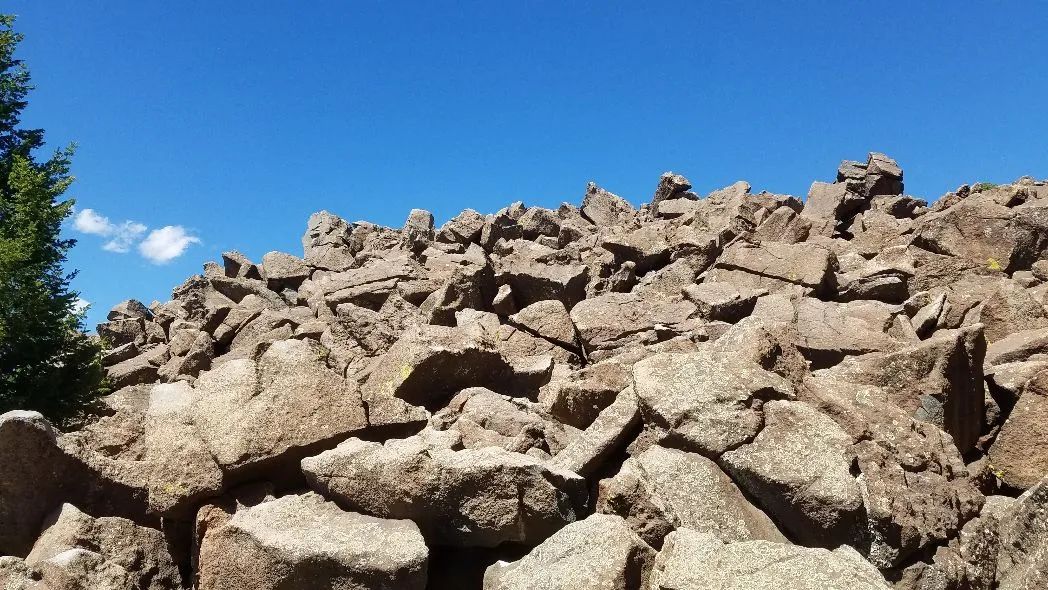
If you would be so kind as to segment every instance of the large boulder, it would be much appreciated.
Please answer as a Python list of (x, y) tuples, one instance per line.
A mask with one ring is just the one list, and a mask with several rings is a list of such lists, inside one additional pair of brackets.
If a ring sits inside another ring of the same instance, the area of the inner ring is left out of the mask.
[(588, 498), (584, 480), (575, 473), (548, 467), (541, 460), (495, 447), (462, 450), (458, 442), (448, 442), (451, 432), (439, 437), (416, 437), (388, 441), (383, 444), (351, 439), (328, 451), (302, 461), (302, 469), (311, 488), (349, 508), (384, 518), (408, 518), (416, 522), (429, 540), (444, 545), (493, 547), (505, 542), (536, 543), (584, 515)]
[(695, 312), (696, 306), (688, 301), (663, 297), (644, 297), (634, 293), (607, 293), (581, 302), (571, 310), (571, 318), (587, 353), (617, 348), (630, 343), (640, 341), (648, 335), (653, 342), (658, 340), (657, 331), (686, 321)]
[(849, 451), (854, 439), (828, 417), (804, 402), (771, 401), (764, 405), (764, 427), (752, 442), (722, 454), (721, 462), (739, 485), (796, 540), (806, 545), (833, 548), (860, 538), (863, 521), (863, 500), (859, 486), (851, 472), (852, 458)]
[(628, 527), (620, 516), (595, 514), (583, 520), (566, 526), (536, 547), (522, 559), (511, 563), (498, 563), (488, 569), (484, 578), (483, 590), (570, 590), (582, 588), (597, 588), (611, 590), (644, 590), (656, 553)]
[(881, 388), (892, 403), (905, 410), (916, 418), (936, 425), (952, 435), (957, 448), (963, 452), (973, 448), (980, 434), (984, 407), (983, 362), (987, 345), (980, 325), (958, 330), (939, 331), (932, 338), (890, 352), (872, 353), (847, 358), (840, 364), (819, 373), (842, 381)]
[(346, 588), (376, 588), (425, 590), (427, 578), (428, 550), (416, 525), (409, 521), (383, 519), (344, 511), (314, 493), (282, 497), (238, 510), (227, 520), (217, 526), (207, 528), (200, 543), (196, 586), (202, 590), (279, 590), (293, 588), (341, 589)]
[(494, 342), (465, 329), (440, 326), (422, 326), (406, 331), (380, 360), (361, 390), (367, 400), (394, 397), (418, 405), (441, 404), (457, 391), (469, 387), (488, 387), (497, 391), (506, 391), (507, 380), (512, 374), (512, 370)]
[(846, 546), (831, 551), (765, 541), (725, 543), (710, 533), (681, 529), (669, 535), (652, 571), (650, 590), (742, 590), (772, 588), (788, 588), (792, 590), (889, 590), (889, 586), (879, 572), (852, 549)]
[(707, 280), (732, 283), (741, 287), (760, 288), (775, 291), (797, 288), (804, 294), (812, 294), (821, 298), (834, 298), (837, 288), (835, 274), (837, 261), (833, 253), (825, 248), (812, 244), (789, 244), (769, 242), (758, 245), (740, 242), (727, 249), (717, 261), (714, 269), (707, 275)]
[(667, 439), (675, 445), (709, 455), (718, 455), (750, 440), (758, 433), (762, 425), (761, 404), (766, 400), (791, 398), (794, 391), (789, 382), (748, 359), (730, 358), (705, 352), (692, 353), (665, 353), (654, 355), (636, 364), (633, 370), (634, 388), (641, 404), (641, 411), (648, 423), (663, 430)]
[(650, 546), (661, 547), (665, 536), (676, 528), (685, 527), (714, 534), (719, 538), (728, 541), (761, 539), (778, 542), (788, 542), (775, 525), (761, 510), (750, 503), (727, 475), (713, 462), (698, 454), (653, 445), (635, 458), (627, 459), (616, 476), (600, 481), (597, 503), (598, 512), (621, 515)]
[(1027, 383), (990, 449), (989, 456), (995, 473), (1008, 487), (1025, 490), (1038, 483), (1048, 472), (1048, 377), (1048, 369), (1041, 372)]
[[(99, 562), (93, 569), (104, 570), (109, 579), (108, 586), (130, 590), (174, 590), (182, 587), (179, 572), (169, 552), (165, 536), (158, 530), (140, 526), (129, 520), (115, 517), (92, 518), (71, 504), (64, 504), (57, 513), (53, 514), (25, 560), (28, 566), (41, 569), (43, 581), (50, 586), (60, 569), (65, 576), (76, 577), (75, 563), (81, 559)], [(92, 555), (79, 555), (77, 550), (91, 553)], [(66, 558), (78, 556), (67, 564)]]

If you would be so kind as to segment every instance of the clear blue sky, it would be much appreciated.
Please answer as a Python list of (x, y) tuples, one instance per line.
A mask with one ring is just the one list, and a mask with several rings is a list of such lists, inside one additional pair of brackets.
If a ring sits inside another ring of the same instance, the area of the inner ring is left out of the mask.
[[(932, 199), (965, 182), (1048, 175), (1048, 7), (1036, 2), (790, 2), (507, 2), (189, 1), (169, 2), (7, 1), (27, 39), (21, 49), (37, 85), (25, 120), (46, 129), (53, 145), (77, 141), (74, 194), (79, 208), (95, 210), (95, 235), (68, 228), (80, 242), (69, 259), (81, 272), (74, 285), (91, 304), (91, 326), (122, 298), (167, 300), (173, 286), (227, 249), (238, 249), (255, 259), (271, 249), (301, 254), (300, 238), (310, 212), (325, 208), (348, 218), (399, 226), (411, 207), (429, 208), (440, 223), (467, 206), (488, 213), (518, 198), (530, 206), (578, 202), (590, 179), (637, 203), (648, 200), (661, 172), (685, 173), (702, 193), (743, 178), (759, 189), (804, 195), (812, 179), (831, 180), (840, 159), (862, 159), (870, 149), (892, 154), (905, 169), (907, 192)], [(150, 240), (154, 260), (177, 253), (179, 239), (189, 240), (182, 254), (158, 265), (140, 254), (140, 242), (165, 226), (175, 226)]]

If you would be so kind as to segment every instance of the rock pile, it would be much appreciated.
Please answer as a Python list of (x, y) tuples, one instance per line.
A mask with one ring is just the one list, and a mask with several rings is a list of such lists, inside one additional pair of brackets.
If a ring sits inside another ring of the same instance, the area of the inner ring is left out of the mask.
[(490, 216), (467, 210), (437, 229), (429, 212), (414, 209), (401, 230), (347, 221), (324, 211), (309, 218), (302, 257), (271, 251), (258, 264), (233, 251), (178, 287), (167, 303), (124, 302), (98, 328), (115, 393), (105, 399), (107, 410), (77, 431), (60, 433), (32, 411), (0, 415), (0, 555), (0, 587), (7, 589), (436, 589), (799, 589), (1014, 590), (1048, 588), (1048, 183), (1024, 178), (1009, 186), (963, 186), (932, 204), (903, 194), (903, 172), (887, 155), (871, 154), (866, 162), (843, 162), (833, 183), (814, 182), (806, 199), (751, 190), (743, 181), (700, 198), (682, 175), (663, 174), (650, 203), (640, 208), (590, 183), (581, 204), (552, 210), (516, 203)]

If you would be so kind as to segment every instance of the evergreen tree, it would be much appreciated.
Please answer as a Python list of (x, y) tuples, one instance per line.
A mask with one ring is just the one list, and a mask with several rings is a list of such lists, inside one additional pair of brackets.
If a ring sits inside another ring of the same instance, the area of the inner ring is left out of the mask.
[(77, 310), (78, 294), (69, 288), (75, 272), (67, 274), (62, 265), (75, 241), (60, 238), (61, 224), (71, 212), (73, 200), (59, 200), (74, 180), (69, 171), (73, 147), (59, 150), (46, 160), (37, 162), (36, 153), (44, 146), (44, 130), (20, 128), (21, 115), (27, 104), (26, 97), (31, 88), (29, 73), (23, 62), (14, 56), (22, 35), (13, 30), (14, 16), (0, 15), (0, 412), (15, 409), (35, 409), (61, 425), (80, 417), (96, 396), (103, 374), (99, 361), (99, 346), (82, 331), (82, 313)]

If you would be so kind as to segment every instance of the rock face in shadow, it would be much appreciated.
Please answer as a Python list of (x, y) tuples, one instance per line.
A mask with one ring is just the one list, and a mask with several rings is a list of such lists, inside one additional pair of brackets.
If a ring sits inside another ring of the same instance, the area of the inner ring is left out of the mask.
[(0, 415), (0, 589), (298, 589), (763, 589), (1028, 590), (1048, 587), (1048, 503), (1048, 183), (1025, 178), (1008, 185), (964, 185), (933, 203), (905, 194), (902, 167), (886, 154), (871, 153), (814, 182), (805, 198), (753, 190), (745, 180), (717, 189), (670, 172), (653, 181), (651, 203), (639, 205), (590, 183), (578, 203), (536, 208), (517, 202), (492, 213), (466, 210), (446, 221), (414, 208), (398, 228), (348, 221), (324, 210), (308, 218), (300, 252), (269, 252), (256, 262), (234, 250), (173, 289), (170, 302), (121, 301), (96, 329), (108, 348), (101, 358), (115, 390), (77, 430), (59, 433), (40, 413), (16, 411)]

